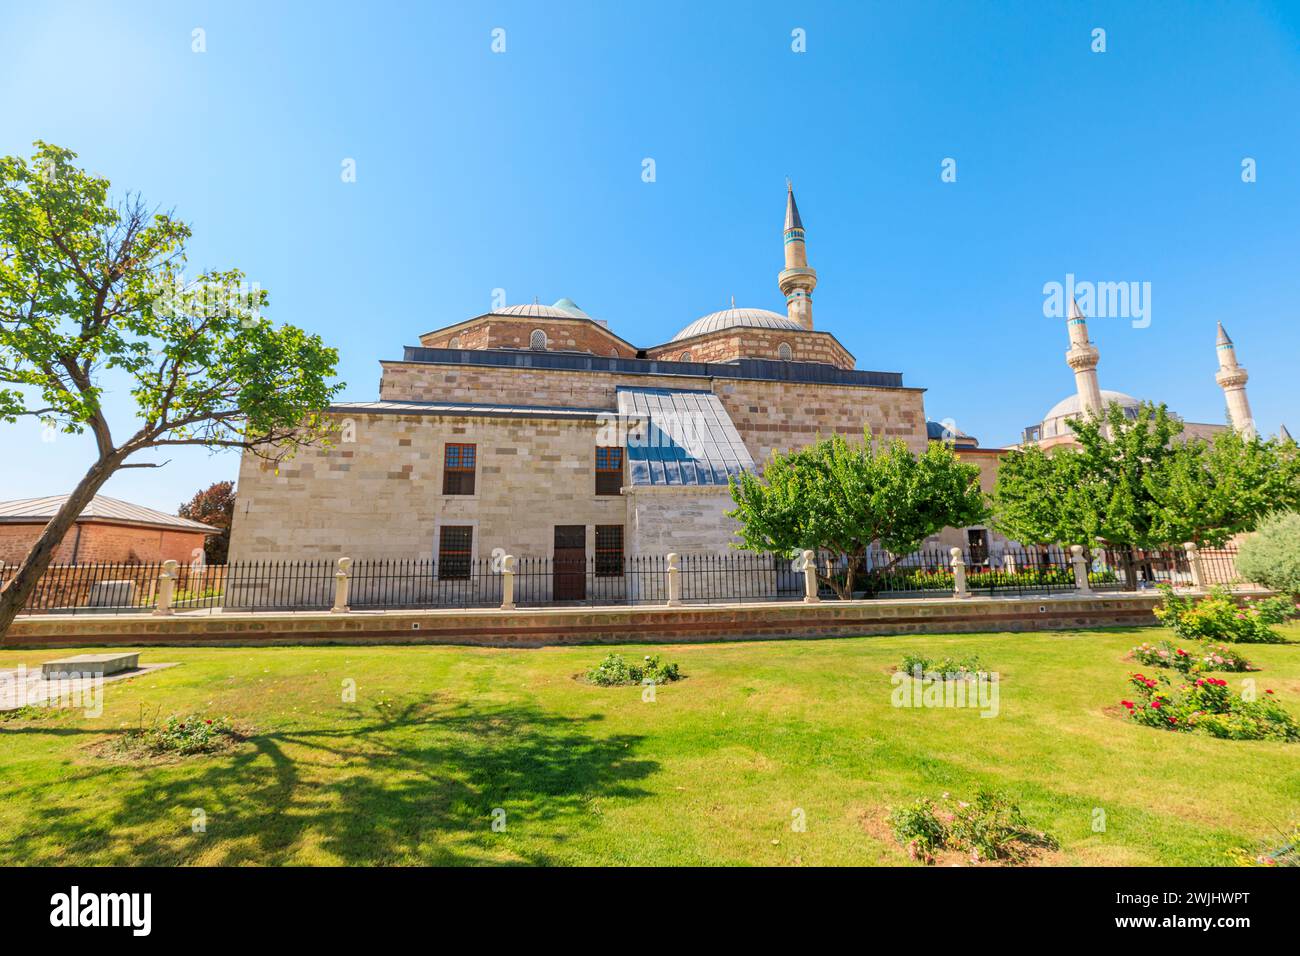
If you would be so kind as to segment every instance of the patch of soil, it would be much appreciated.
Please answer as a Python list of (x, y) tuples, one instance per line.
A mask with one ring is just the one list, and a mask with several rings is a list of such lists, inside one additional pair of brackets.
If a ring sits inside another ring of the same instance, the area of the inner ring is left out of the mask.
[[(972, 860), (970, 854), (957, 850), (943, 850), (936, 853), (932, 865), (942, 867), (989, 867), (1062, 865), (1063, 856), (1059, 850), (1051, 850), (1043, 846), (1021, 845), (1022, 858), (1018, 860)], [(861, 827), (868, 836), (887, 846), (896, 853), (900, 861), (909, 859), (906, 849), (899, 845), (888, 822), (888, 810), (875, 809), (863, 812), (859, 819)]]
[(241, 749), (248, 743), (254, 732), (250, 726), (235, 726), (231, 731), (216, 738), (209, 749), (182, 754), (172, 751), (157, 751), (137, 737), (132, 736), (132, 731), (122, 731), (87, 745), (82, 750), (88, 755), (96, 759), (121, 764), (144, 765), (172, 764), (205, 757), (223, 756)]

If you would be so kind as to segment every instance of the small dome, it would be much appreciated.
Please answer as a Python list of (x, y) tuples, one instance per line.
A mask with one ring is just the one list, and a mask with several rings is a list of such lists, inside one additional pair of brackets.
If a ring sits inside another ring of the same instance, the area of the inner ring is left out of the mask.
[(673, 337), (672, 341), (677, 341), (704, 334), (735, 327), (743, 327), (798, 331), (803, 331), (804, 327), (786, 316), (768, 310), (743, 308), (733, 308), (706, 315), (692, 322)]
[(574, 317), (574, 313), (552, 306), (546, 306), (535, 303), (519, 305), (512, 305), (493, 310), (490, 314), (500, 315), (570, 319)]

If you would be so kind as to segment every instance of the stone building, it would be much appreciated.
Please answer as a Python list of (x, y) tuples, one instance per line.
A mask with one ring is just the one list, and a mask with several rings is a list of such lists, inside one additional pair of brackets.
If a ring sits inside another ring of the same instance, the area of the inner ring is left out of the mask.
[(230, 554), (231, 561), (331, 558), (433, 558), (450, 563), (505, 553), (538, 557), (579, 556), (611, 563), (620, 556), (727, 552), (735, 536), (727, 478), (765, 461), (773, 450), (789, 450), (833, 433), (860, 439), (864, 428), (921, 452), (929, 439), (921, 389), (907, 386), (898, 372), (861, 370), (832, 332), (813, 328), (812, 296), (817, 274), (808, 264), (804, 231), (792, 190), (788, 189), (784, 235), (785, 267), (777, 279), (787, 303), (786, 313), (735, 307), (691, 321), (667, 343), (638, 348), (572, 303), (511, 305), (423, 334), (399, 359), (384, 361), (378, 401), (338, 404), (329, 409), (339, 432), (331, 447), (311, 449), (275, 468), (250, 455), (242, 459)]
[[(979, 465), (983, 490), (991, 491), (1005, 448), (985, 447), (950, 424), (927, 420), (921, 388), (905, 385), (899, 372), (862, 370), (833, 332), (813, 326), (813, 298), (818, 273), (809, 266), (804, 228), (791, 187), (787, 189), (783, 269), (777, 277), (787, 312), (734, 307), (692, 320), (666, 343), (641, 347), (623, 338), (569, 300), (507, 306), (425, 333), (397, 359), (383, 361), (378, 401), (341, 403), (329, 409), (338, 432), (332, 445), (307, 450), (276, 468), (249, 454), (242, 459), (230, 561), (354, 558), (437, 559), (443, 569), (495, 554), (594, 561), (613, 568), (629, 555), (726, 554), (735, 536), (727, 477), (762, 465), (774, 450), (790, 450), (834, 433), (859, 439), (865, 426), (877, 438), (900, 439), (918, 453), (932, 440), (949, 441), (963, 460)], [(1136, 410), (1136, 398), (1100, 388), (1096, 372), (1099, 356), (1077, 304), (1071, 304), (1067, 362), (1075, 374), (1076, 390), (1024, 433), (1024, 440), (1050, 446), (1071, 441), (1066, 420), (1112, 401)], [(1219, 378), (1236, 419), (1249, 420), (1244, 374), (1221, 330)], [(926, 542), (928, 548), (962, 547), (986, 554), (1007, 544), (988, 527), (947, 529)], [(1189, 433), (1208, 434), (1224, 426), (1189, 424)]]

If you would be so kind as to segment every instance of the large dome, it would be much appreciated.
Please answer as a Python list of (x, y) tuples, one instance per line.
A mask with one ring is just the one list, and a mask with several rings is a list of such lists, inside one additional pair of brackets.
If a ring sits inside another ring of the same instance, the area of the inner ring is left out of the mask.
[(492, 314), (498, 315), (569, 319), (576, 317), (590, 319), (589, 315), (583, 311), (570, 299), (566, 297), (559, 300), (551, 306), (547, 306), (536, 303), (517, 305), (509, 305), (493, 310)]
[(798, 331), (804, 331), (803, 326), (784, 315), (763, 309), (733, 308), (706, 315), (689, 324), (673, 337), (672, 341), (677, 341), (708, 333), (735, 327), (743, 327)]
[[(1075, 392), (1059, 402), (1050, 409), (1044, 417), (1044, 421), (1080, 414), (1081, 406), (1080, 396)], [(1137, 399), (1125, 393), (1102, 389), (1101, 394), (1103, 402), (1107, 407), (1113, 402), (1117, 403), (1124, 408), (1136, 408), (1140, 403)]]

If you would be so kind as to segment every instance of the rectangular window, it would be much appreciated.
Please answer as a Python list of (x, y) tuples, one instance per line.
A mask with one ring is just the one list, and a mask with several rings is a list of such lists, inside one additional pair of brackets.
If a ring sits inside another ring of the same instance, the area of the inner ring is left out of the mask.
[(622, 577), (624, 572), (624, 559), (623, 554), (624, 528), (620, 525), (597, 525), (595, 529), (595, 576), (600, 577)]
[(600, 495), (619, 495), (623, 481), (623, 449), (619, 447), (596, 447), (596, 483), (595, 494)]
[(440, 530), (438, 558), (438, 580), (462, 580), (470, 578), (473, 526), (442, 526)]
[(443, 495), (473, 495), (475, 490), (476, 445), (472, 444), (448, 444), (445, 449)]

